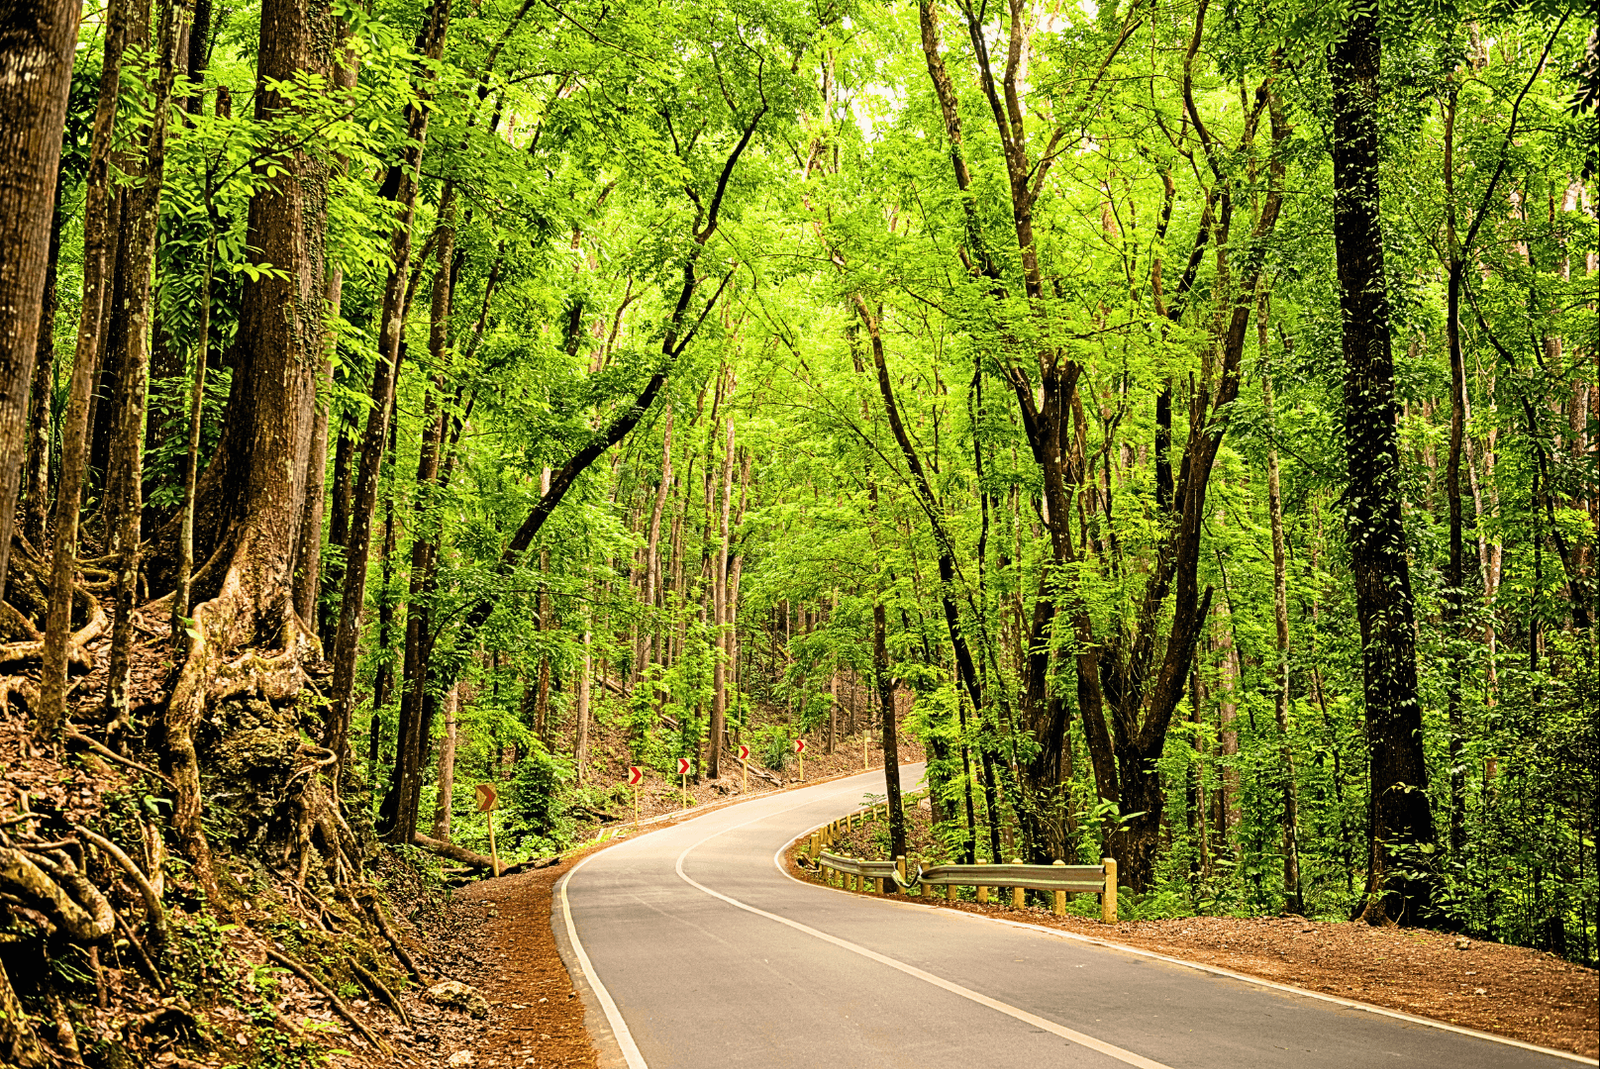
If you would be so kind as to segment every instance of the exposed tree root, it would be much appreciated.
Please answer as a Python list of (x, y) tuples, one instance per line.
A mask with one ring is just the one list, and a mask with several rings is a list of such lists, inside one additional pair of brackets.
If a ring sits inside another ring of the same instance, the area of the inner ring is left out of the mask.
[(99, 891), (73, 864), (63, 853), (51, 858), (37, 852), (28, 852), (9, 846), (0, 846), (0, 884), (12, 889), (23, 899), (45, 914), (74, 939), (86, 943), (95, 943), (110, 935), (114, 927), (115, 916), (110, 905)]
[(69, 1065), (83, 1065), (82, 1055), (66, 1003), (53, 988), (47, 995), (47, 1002), (55, 1029), (55, 1044)]
[(174, 786), (173, 780), (159, 772), (123, 756), (89, 736), (69, 727), (66, 736), (68, 741), (81, 745), (103, 758), (122, 765), (144, 775), (157, 779), (170, 788)]
[(353, 974), (369, 991), (387, 1005), (405, 1027), (411, 1027), (411, 1020), (400, 1001), (379, 978), (351, 957), (349, 963)]
[(31, 620), (8, 601), (0, 601), (0, 639), (4, 639), (6, 645), (27, 643), (40, 641), (42, 636)]
[(29, 680), (16, 676), (0, 677), (0, 715), (11, 715), (11, 698), (19, 698), (24, 706), (29, 709), (37, 708), (39, 697), (37, 687)]
[(294, 973), (325, 998), (333, 1009), (342, 1016), (373, 1049), (387, 1055), (393, 1054), (360, 1020), (338, 996), (335, 992), (315, 976), (301, 963), (281, 952), (269, 947), (265, 952), (267, 958)]
[(424, 982), (424, 976), (417, 963), (394, 931), (384, 914), (377, 892), (370, 888), (363, 888), (360, 897), (374, 923), (392, 949), (396, 957), (405, 967), (413, 980), (418, 983)]
[(144, 873), (129, 856), (112, 842), (78, 824), (74, 829), (79, 836), (87, 840), (118, 863), (140, 892), (145, 902), (148, 921), (152, 934), (158, 944), (165, 943), (167, 931), (166, 917), (160, 896)]
[[(186, 655), (171, 693), (165, 717), (166, 763), (174, 783), (174, 829), (200, 883), (213, 898), (220, 897), (213, 862), (202, 825), (199, 765), (193, 734), (213, 693), (251, 693), (281, 700), (294, 694), (305, 678), (298, 667), (305, 654), (318, 646), (287, 604), (287, 586), (266, 561), (257, 559), (258, 535), (248, 525), (238, 532), (217, 595), (193, 608), (192, 626), (187, 629)], [(263, 640), (281, 642), (281, 654), (269, 659), (252, 652), (227, 665), (223, 660), (228, 652)]]
[[(75, 598), (80, 595), (85, 603), (80, 605), (88, 614), (87, 623), (71, 636), (68, 645), (68, 670), (89, 671), (93, 668), (93, 660), (86, 647), (104, 632), (110, 621), (96, 600), (83, 591), (75, 591)], [(44, 640), (35, 629), (29, 640), (8, 642), (0, 646), (0, 669), (43, 662)], [(0, 602), (0, 611), (17, 612), (9, 603)], [(19, 615), (18, 619), (31, 628), (31, 623)]]

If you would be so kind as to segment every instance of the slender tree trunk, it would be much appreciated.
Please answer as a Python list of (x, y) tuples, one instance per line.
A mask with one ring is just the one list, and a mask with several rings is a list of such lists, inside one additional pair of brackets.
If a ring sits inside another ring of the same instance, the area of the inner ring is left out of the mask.
[(54, 328), (58, 307), (58, 266), (62, 227), (67, 217), (61, 202), (66, 172), (58, 170), (45, 279), (38, 332), (38, 346), (30, 387), (31, 406), (26, 435), (28, 452), (23, 487), (25, 509), (20, 527), (23, 534), (34, 547), (43, 550), (48, 515), (51, 432), (56, 372)]
[(333, 482), (330, 490), (328, 546), (337, 548), (323, 565), (321, 580), (322, 587), (319, 632), (325, 639), (336, 630), (338, 606), (325, 595), (342, 590), (345, 558), (349, 534), (352, 493), (352, 465), (357, 462), (355, 456), (358, 429), (353, 406), (345, 404), (339, 420), (333, 470)]
[(873, 652), (874, 680), (882, 713), (881, 727), (886, 795), (890, 828), (890, 856), (897, 858), (907, 853), (907, 842), (898, 765), (897, 728), (894, 704), (894, 682), (890, 674), (887, 649), (885, 608), (881, 593), (874, 603)]
[(1219, 846), (1231, 854), (1236, 854), (1238, 847), (1238, 830), (1242, 816), (1240, 795), (1239, 748), (1236, 695), (1238, 673), (1230, 623), (1225, 616), (1225, 607), (1219, 603), (1214, 610), (1213, 652), (1217, 655), (1218, 681), (1218, 726), (1221, 790), (1219, 795), (1221, 806), (1218, 832), (1221, 837)]
[(80, 8), (73, 0), (17, 0), (0, 20), (0, 595), (7, 571), (22, 462), (27, 452), (26, 430), (30, 384), (37, 353), (59, 158)]
[[(362, 442), (361, 463), (356, 482), (342, 596), (333, 654), (334, 673), (323, 742), (338, 755), (341, 766), (347, 759), (348, 735), (354, 701), (354, 680), (369, 558), (371, 524), (375, 510), (382, 452), (400, 366), (412, 242), (411, 237), (419, 166), (431, 109), (425, 103), (429, 93), (425, 85), (419, 87), (419, 102), (407, 108), (408, 147), (385, 181), (385, 192), (393, 188), (393, 199), (401, 209), (391, 240), (392, 266), (385, 285), (378, 359), (372, 382), (372, 405)], [(431, 61), (441, 57), (448, 28), (449, 12), (447, 0), (435, 0), (428, 9), (418, 51)], [(431, 81), (432, 73), (425, 73), (422, 82)]]
[(658, 624), (656, 612), (661, 583), (660, 542), (661, 520), (670, 491), (672, 476), (671, 456), (673, 421), (673, 406), (668, 402), (663, 417), (663, 439), (661, 472), (649, 525), (645, 550), (646, 564), (646, 587), (643, 601), (644, 621), (642, 639), (637, 648), (629, 690), (630, 694), (650, 667)]
[(158, 47), (160, 56), (148, 137), (137, 191), (130, 191), (122, 227), (119, 255), (123, 301), (113, 312), (111, 335), (120, 350), (111, 355), (120, 370), (111, 466), (107, 479), (107, 548), (116, 576), (112, 637), (105, 694), (106, 722), (123, 725), (129, 716), (129, 691), (134, 630), (132, 616), (139, 592), (144, 426), (148, 388), (157, 224), (164, 177), (169, 104), (177, 69), (177, 14), (174, 0), (164, 0), (159, 9)]
[[(550, 659), (547, 653), (541, 652), (538, 659), (538, 667), (532, 705), (534, 735), (547, 744), (550, 683)], [(551, 596), (548, 583), (551, 562), (548, 546), (540, 547), (539, 567), (541, 579), (537, 597), (537, 611), (536, 628), (541, 636), (541, 646), (550, 640), (546, 637), (556, 630)], [(541, 473), (541, 495), (549, 492), (552, 471), (547, 467)]]
[(1379, 74), (1381, 50), (1375, 9), (1354, 12), (1330, 57), (1333, 92), (1334, 235), (1343, 324), (1345, 424), (1348, 474), (1352, 490), (1346, 519), (1363, 653), (1363, 688), (1370, 755), (1370, 856), (1363, 915), (1370, 923), (1420, 923), (1432, 914), (1430, 880), (1411, 875), (1424, 861), (1401, 853), (1432, 846), (1434, 837), (1423, 751), (1423, 723), (1417, 692), (1414, 615), (1401, 506), (1401, 478), (1393, 365), (1379, 208)]
[(574, 755), (576, 782), (580, 786), (584, 783), (588, 754), (592, 664), (592, 633), (586, 623), (582, 638), (583, 655), (577, 691)]
[(197, 314), (196, 337), (190, 387), (184, 482), (184, 494), (178, 543), (178, 561), (175, 592), (172, 610), (173, 644), (178, 645), (192, 607), (191, 585), (194, 559), (194, 513), (198, 480), (199, 454), (203, 424), (203, 405), (209, 346), (209, 328), (212, 299), (212, 284), (218, 237), (215, 220), (211, 220), (206, 249), (206, 258)]
[[(727, 664), (726, 691), (729, 696), (725, 708), (726, 713), (738, 711), (743, 678), (740, 668), (740, 646), (738, 624), (738, 610), (744, 558), (741, 540), (730, 553), (726, 589), (724, 622), (726, 631)], [(732, 523), (735, 532), (742, 526), (748, 498), (748, 490), (751, 473), (751, 455), (745, 451), (741, 467), (739, 485), (739, 502)], [(743, 720), (735, 720), (732, 743), (739, 744)]]
[(393, 621), (393, 601), (391, 594), (398, 529), (395, 521), (393, 459), (395, 448), (395, 433), (394, 416), (391, 412), (388, 448), (391, 459), (389, 493), (386, 497), (384, 531), (381, 552), (380, 587), (378, 593), (378, 604), (376, 645), (380, 655), (375, 669), (369, 730), (368, 773), (369, 782), (376, 783), (382, 736), (382, 710), (389, 704), (394, 678), (394, 666), (389, 651)]
[[(719, 540), (718, 550), (712, 564), (714, 615), (713, 623), (715, 638), (713, 670), (713, 689), (707, 774), (712, 780), (720, 777), (722, 746), (726, 720), (728, 661), (732, 645), (726, 633), (728, 618), (728, 563), (735, 449), (735, 431), (732, 410), (725, 413), (725, 435)], [(734, 375), (730, 370), (724, 401), (730, 410), (735, 382)]]
[(436, 814), (431, 837), (449, 843), (452, 837), (451, 827), (455, 761), (457, 750), (457, 727), (458, 686), (453, 686), (446, 693), (444, 703), (444, 724), (439, 746), (437, 773), (437, 795)]
[(838, 727), (838, 692), (839, 672), (836, 664), (829, 676), (829, 713), (825, 743), (825, 754), (830, 755), (834, 754)]
[[(1277, 643), (1277, 667), (1274, 690), (1275, 713), (1280, 739), (1279, 749), (1283, 782), (1281, 834), (1284, 863), (1283, 879), (1286, 908), (1291, 914), (1306, 915), (1301, 885), (1299, 856), (1298, 791), (1289, 716), (1290, 707), (1289, 636), (1287, 605), (1287, 567), (1278, 460), (1275, 439), (1269, 432), (1268, 461), (1268, 499), (1274, 562), (1274, 613)], [(1273, 426), (1273, 397), (1270, 371), (1263, 367), (1261, 376), (1264, 408), (1269, 428)], [(1266, 351), (1267, 336), (1265, 307), (1258, 320), (1262, 353)]]
[(113, 0), (106, 12), (104, 55), (86, 179), (83, 233), (83, 290), (67, 406), (62, 425), (62, 461), (54, 509), (51, 591), (40, 683), (39, 735), (49, 743), (58, 743), (64, 730), (69, 635), (76, 568), (81, 493), (87, 462), (87, 435), (91, 394), (99, 367), (107, 276), (106, 257), (112, 201), (109, 178), (111, 140), (118, 101), (125, 31), (132, 0)]

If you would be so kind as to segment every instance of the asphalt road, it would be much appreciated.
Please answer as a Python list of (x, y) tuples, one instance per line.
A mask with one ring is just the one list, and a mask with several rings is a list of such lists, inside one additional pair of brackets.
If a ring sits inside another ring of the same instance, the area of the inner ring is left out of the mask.
[[(1567, 1065), (1575, 1059), (1442, 1026), (1435, 1027), (1048, 932), (892, 898), (869, 899), (795, 881), (779, 869), (774, 858), (795, 837), (861, 806), (867, 793), (884, 791), (877, 772), (743, 802), (594, 854), (558, 884), (552, 919), (566, 962), (588, 1005), (586, 1020), (607, 1069), (694, 1069), (835, 1066), (965, 1069), (975, 1066), (1237, 1069), (1261, 1066), (1352, 1069), (1371, 1066), (1513, 1069)], [(909, 790), (921, 775), (921, 766), (902, 766), (902, 782)]]

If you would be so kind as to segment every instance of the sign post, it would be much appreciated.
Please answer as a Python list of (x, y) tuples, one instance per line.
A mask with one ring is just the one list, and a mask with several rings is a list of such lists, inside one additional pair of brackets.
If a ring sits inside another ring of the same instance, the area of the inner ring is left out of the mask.
[(803, 739), (797, 738), (794, 743), (794, 750), (798, 756), (799, 764), (799, 778), (800, 782), (804, 783), (804, 759), (805, 743)]
[(634, 798), (635, 818), (634, 825), (638, 826), (640, 822), (639, 793), (639, 786), (642, 781), (642, 769), (637, 766), (629, 766), (629, 775), (628, 784), (634, 788), (633, 793)]
[(475, 795), (478, 811), (487, 814), (492, 869), (494, 876), (499, 877), (501, 870), (498, 859), (493, 818), (493, 812), (497, 803), (497, 792), (492, 784), (482, 783), (475, 788)]
[(749, 749), (748, 745), (741, 744), (739, 751), (739, 758), (742, 768), (742, 780), (741, 793), (747, 793), (748, 789), (748, 765)]
[(687, 807), (686, 777), (690, 769), (690, 760), (686, 757), (679, 757), (678, 770), (680, 774), (680, 790), (682, 805), (683, 809)]

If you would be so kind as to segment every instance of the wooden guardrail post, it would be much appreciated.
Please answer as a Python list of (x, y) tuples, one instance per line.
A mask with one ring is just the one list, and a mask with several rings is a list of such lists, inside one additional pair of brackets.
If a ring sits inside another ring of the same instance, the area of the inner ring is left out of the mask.
[(1105, 889), (1102, 895), (1102, 923), (1117, 924), (1117, 861), (1112, 858), (1104, 858), (1102, 862), (1105, 870)]
[[(1024, 908), (1026, 891), (1022, 886), (1014, 886), (1012, 889), (1012, 906), (1015, 910)], [(1014, 858), (1011, 864), (1018, 865), (1023, 863), (1021, 858)]]
[(880, 895), (884, 894), (885, 888), (884, 878), (878, 877), (874, 877), (873, 881), (875, 893)]
[(954, 903), (957, 899), (957, 884), (951, 883), (946, 885), (946, 899), (947, 903)]
[[(1053, 913), (1058, 917), (1064, 917), (1065, 913), (1066, 892), (1062, 890), (1057, 890), (1054, 893)], [(1065, 861), (1058, 859), (1053, 862), (1054, 866), (1065, 866)]]
[(907, 867), (906, 858), (904, 854), (896, 856), (895, 860), (896, 866), (900, 881), (900, 886), (904, 886), (907, 875)]
[[(988, 902), (988, 886), (979, 884), (976, 888), (977, 903), (985, 906)], [(975, 862), (979, 865), (984, 865), (990, 862), (980, 859)]]

